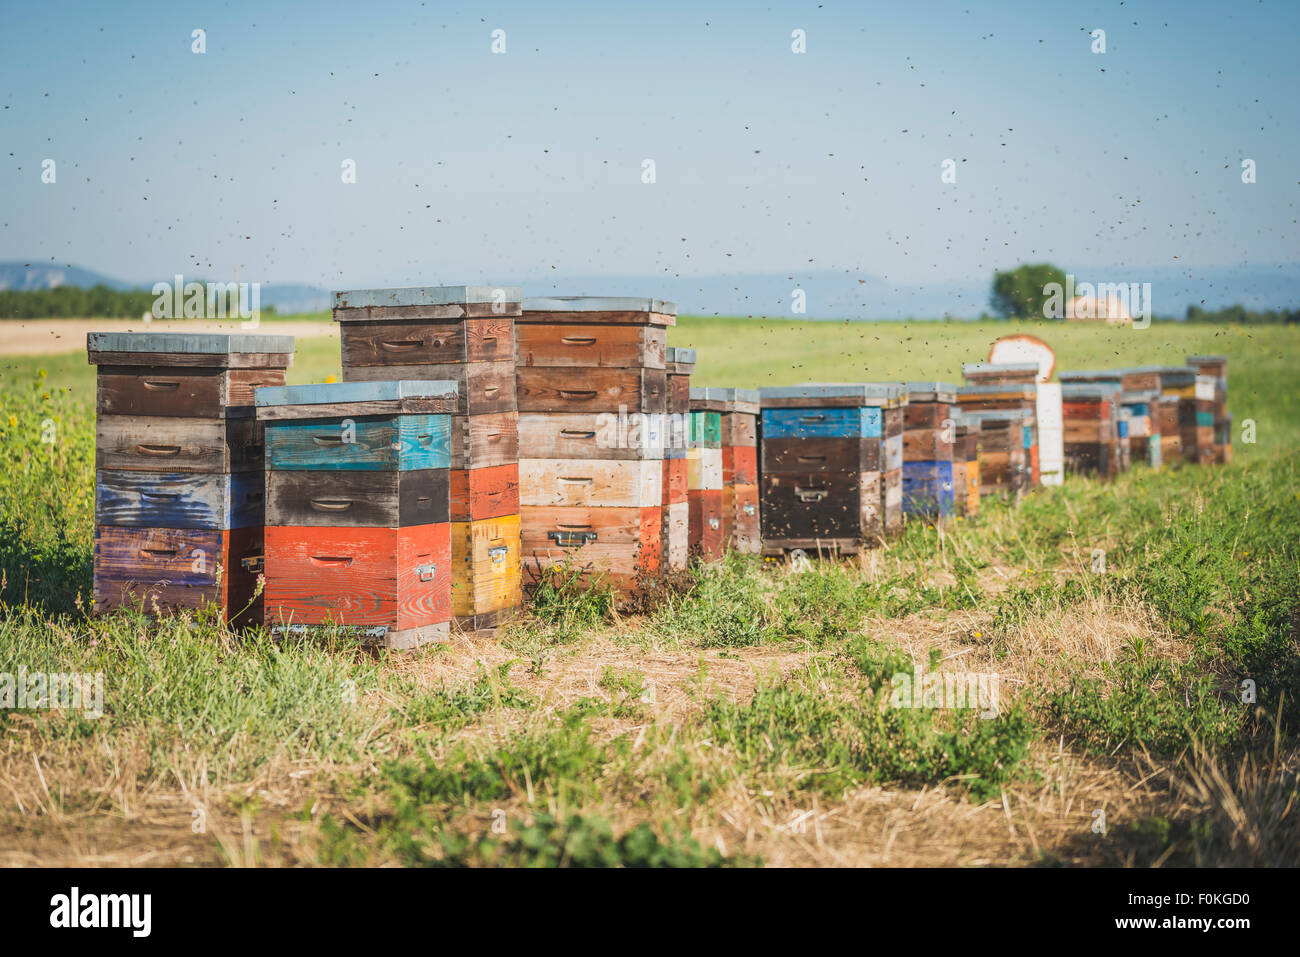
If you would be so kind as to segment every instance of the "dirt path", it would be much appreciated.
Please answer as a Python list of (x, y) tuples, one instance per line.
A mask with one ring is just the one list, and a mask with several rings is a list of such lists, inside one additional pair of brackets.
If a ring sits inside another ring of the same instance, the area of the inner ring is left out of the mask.
[(7, 320), (0, 322), (0, 355), (47, 355), (66, 352), (85, 352), (87, 333), (94, 331), (123, 332), (128, 331), (223, 333), (254, 332), (264, 334), (281, 334), (299, 337), (338, 336), (337, 325), (331, 321), (265, 321), (255, 330), (243, 330), (238, 322), (211, 322), (199, 320), (157, 321), (146, 324), (139, 320), (87, 319), (55, 319), (51, 320)]

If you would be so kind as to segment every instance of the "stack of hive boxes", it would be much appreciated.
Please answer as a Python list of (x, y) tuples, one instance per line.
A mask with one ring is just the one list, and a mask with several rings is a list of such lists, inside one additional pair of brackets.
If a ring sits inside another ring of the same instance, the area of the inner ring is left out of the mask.
[(704, 562), (714, 562), (723, 558), (724, 534), (722, 525), (723, 491), (721, 421), (724, 403), (717, 391), (693, 387), (690, 391), (689, 448), (687, 455), (687, 480), (689, 511), (689, 550), (691, 555)]
[[(1029, 489), (1032, 483), (1031, 449), (1033, 445), (1034, 412), (1018, 408), (1000, 408), (966, 411), (964, 404), (962, 416), (968, 428), (976, 434), (978, 454), (978, 489), (981, 496), (1009, 492), (1020, 492)], [(959, 402), (963, 394), (959, 389)]]
[(980, 497), (980, 481), (979, 448), (980, 426), (978, 420), (971, 419), (964, 413), (958, 411), (953, 413), (954, 431), (954, 487), (956, 491), (956, 508), (959, 515), (972, 517), (978, 514)]
[[(1206, 464), (1226, 464), (1230, 459), (1230, 420), (1226, 408), (1226, 369), (1227, 357), (1223, 355), (1193, 355), (1186, 358), (1187, 365), (1198, 372), (1197, 394), (1198, 460)], [(1208, 453), (1204, 448), (1208, 439)]]
[(954, 462), (956, 397), (957, 387), (952, 383), (927, 381), (906, 383), (908, 399), (904, 412), (902, 492), (904, 514), (922, 516), (950, 516), (956, 513), (956, 497), (965, 495), (964, 474), (959, 485)]
[(1119, 380), (1122, 390), (1120, 401), (1129, 414), (1129, 433), (1128, 442), (1131, 462), (1144, 463), (1152, 468), (1160, 468), (1163, 460), (1159, 400), (1161, 392), (1160, 367), (1149, 366), (1128, 368), (1121, 371)]
[(1065, 426), (1065, 459), (1067, 471), (1073, 474), (1095, 475), (1104, 479), (1113, 479), (1120, 469), (1118, 421), (1120, 387), (1118, 383), (1096, 382), (1070, 382), (1062, 372), (1063, 411)]
[(446, 638), (452, 613), (451, 592), (452, 567), (449, 513), (451, 414), (456, 410), (458, 389), (455, 382), (402, 380), (259, 388), (256, 393), (257, 415), (265, 427), (267, 455), (267, 526), (265, 532), (265, 620), (276, 631), (296, 631), (334, 625), (391, 648), (407, 648)]
[(1123, 412), (1127, 415), (1127, 443), (1130, 463), (1137, 462), (1158, 470), (1161, 463), (1161, 449), (1158, 429), (1156, 403), (1159, 396), (1158, 390), (1125, 390), (1120, 393), (1119, 398)]
[(141, 605), (145, 611), (173, 611), (215, 602), (226, 620), (236, 624), (260, 622), (261, 611), (255, 588), (263, 553), (264, 441), (252, 404), (256, 386), (283, 384), (294, 352), (292, 336), (129, 333), (89, 333), (89, 362), (97, 366), (96, 519), (94, 558), (94, 611)]
[(906, 393), (901, 383), (871, 383), (863, 384), (809, 384), (761, 389), (761, 424), (760, 428), (762, 553), (776, 555), (795, 549), (854, 553), (897, 531), (902, 525), (902, 435)]
[[(969, 363), (963, 365), (963, 376), (967, 384), (958, 390), (958, 404), (963, 412), (1019, 410), (1027, 414), (1016, 418), (1024, 444), (1025, 472), (1013, 472), (1018, 488), (1041, 485), (1041, 467), (1038, 438), (1039, 387), (1037, 380), (1040, 371), (1037, 363)], [(982, 419), (981, 431), (991, 428), (995, 433), (1012, 420)], [(1001, 445), (994, 437), (993, 445)], [(1053, 409), (1055, 403), (1047, 403)]]
[(758, 390), (729, 388), (709, 390), (711, 394), (719, 393), (724, 404), (721, 417), (723, 500), (723, 531), (724, 547), (734, 549), (744, 554), (759, 554), (761, 546), (758, 475), (758, 418), (761, 400)]
[(520, 482), (525, 560), (542, 569), (571, 560), (625, 592), (633, 590), (641, 578), (659, 575), (663, 558), (665, 417), (668, 409), (665, 328), (675, 324), (676, 305), (653, 299), (631, 298), (566, 297), (526, 299), (518, 325), (519, 349), (517, 384), (521, 420)]
[(1177, 438), (1177, 449), (1165, 445), (1162, 452), (1164, 462), (1198, 462), (1196, 414), (1197, 410), (1196, 386), (1197, 374), (1195, 369), (1185, 366), (1180, 367), (1166, 366), (1160, 368), (1162, 424), (1162, 439), (1171, 436)]
[(696, 363), (695, 349), (667, 346), (665, 354), (668, 393), (662, 469), (663, 511), (661, 530), (661, 560), (665, 571), (679, 571), (687, 567), (689, 550), (689, 505), (687, 453), (690, 445), (690, 378)]
[(517, 287), (452, 286), (363, 290), (335, 293), (334, 318), (340, 323), (343, 381), (437, 380), (457, 384), (457, 406), (450, 424), (450, 505), (453, 614), (459, 627), (470, 630), (495, 626), (521, 603), (519, 504), (518, 419), (515, 391), (515, 321), (520, 313), (521, 292)]

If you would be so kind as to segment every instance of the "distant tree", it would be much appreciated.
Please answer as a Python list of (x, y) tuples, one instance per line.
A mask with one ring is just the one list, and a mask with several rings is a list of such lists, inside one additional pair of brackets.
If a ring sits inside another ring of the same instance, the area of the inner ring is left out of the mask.
[(1050, 283), (1058, 283), (1063, 288), (1066, 280), (1064, 271), (1048, 263), (1023, 264), (1010, 271), (995, 271), (992, 286), (990, 305), (996, 314), (1004, 318), (1043, 318), (1043, 303), (1048, 297), (1043, 288)]

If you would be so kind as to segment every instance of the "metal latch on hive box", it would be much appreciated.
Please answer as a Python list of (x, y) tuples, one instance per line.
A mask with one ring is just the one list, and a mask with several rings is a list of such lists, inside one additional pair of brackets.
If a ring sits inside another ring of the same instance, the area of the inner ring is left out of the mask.
[(745, 515), (755, 515), (755, 506), (752, 504), (747, 504), (743, 506), (743, 510)]
[(508, 546), (504, 545), (492, 546), (487, 549), (487, 554), (490, 560), (496, 565), (501, 565), (505, 560), (508, 553)]
[(428, 564), (417, 566), (415, 570), (421, 582), (427, 582), (433, 580), (437, 567), (436, 562)]
[(710, 529), (715, 530), (719, 528), (720, 523), (718, 518), (714, 517), (709, 519), (709, 523)]
[(241, 559), (240, 565), (247, 571), (254, 574), (261, 574), (264, 570), (264, 556), (259, 555)]
[(547, 537), (558, 545), (565, 546), (580, 546), (597, 541), (598, 537), (597, 533), (593, 531), (550, 531)]

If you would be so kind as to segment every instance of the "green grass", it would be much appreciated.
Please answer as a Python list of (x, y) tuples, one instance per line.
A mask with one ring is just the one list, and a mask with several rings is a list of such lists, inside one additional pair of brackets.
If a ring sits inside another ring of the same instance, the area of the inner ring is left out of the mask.
[[(35, 753), (52, 809), (79, 809), (96, 821), (127, 819), (128, 799), (104, 796), (109, 777), (149, 791), (186, 785), (227, 789), (230, 809), (287, 768), (311, 768), (312, 785), (284, 801), (316, 834), (301, 850), (305, 862), (442, 865), (635, 866), (756, 863), (742, 853), (720, 854), (707, 839), (738, 801), (797, 808), (811, 799), (833, 808), (857, 787), (940, 788), (964, 801), (996, 800), (1005, 788), (1035, 788), (1042, 767), (1034, 752), (1066, 747), (1092, 762), (1165, 761), (1171, 769), (1206, 747), (1239, 767), (1293, 759), (1300, 726), (1300, 392), (1294, 378), (1297, 329), (1155, 325), (1149, 329), (962, 323), (803, 323), (683, 317), (669, 341), (700, 349), (700, 384), (748, 386), (809, 380), (959, 378), (961, 362), (985, 358), (992, 337), (1022, 328), (1054, 343), (1063, 369), (1178, 362), (1193, 351), (1229, 354), (1229, 409), (1256, 422), (1257, 445), (1236, 444), (1230, 467), (1130, 471), (1110, 485), (1077, 478), (1014, 502), (986, 500), (977, 521), (913, 527), (871, 558), (880, 566), (868, 576), (852, 563), (823, 562), (798, 572), (732, 554), (721, 566), (692, 570), (633, 616), (619, 616), (609, 590), (560, 572), (531, 590), (531, 616), (502, 632), (495, 647), (514, 657), (429, 680), (443, 653), (372, 657), (347, 640), (275, 642), (262, 633), (230, 634), (208, 613), (159, 622), (131, 614), (89, 618), (93, 531), (94, 370), (80, 353), (0, 363), (0, 442), (7, 466), (0, 478), (0, 673), (26, 669), (105, 674), (105, 717), (0, 709), (0, 778), (19, 794)], [(906, 650), (881, 637), (882, 624), (933, 632), (964, 622), (955, 640), (1010, 666), (1025, 628), (1050, 637), (1055, 624), (1090, 608), (1139, 609), (1155, 623), (1106, 664), (1045, 648), (1034, 672), (1043, 684), (1013, 689), (1015, 700), (990, 721), (969, 712), (888, 707), (891, 678), (919, 661), (931, 670), (947, 668), (934, 641)], [(1174, 801), (1126, 827), (1154, 859), (1176, 843), (1183, 861), (1241, 860)], [(752, 695), (714, 690), (710, 670), (772, 652), (797, 663), (783, 674), (761, 665)], [(588, 688), (557, 702), (547, 682), (595, 646), (619, 649), (619, 664), (596, 659)], [(654, 703), (655, 662), (699, 659), (675, 714)], [(336, 342), (301, 340), (291, 382), (339, 375)], [(35, 828), (29, 803), (0, 803), (0, 832)], [(1294, 777), (1272, 775), (1258, 806), (1284, 809)], [(1089, 571), (1094, 548), (1106, 550), (1107, 574)], [(1243, 682), (1253, 683), (1255, 702), (1242, 701)]]

